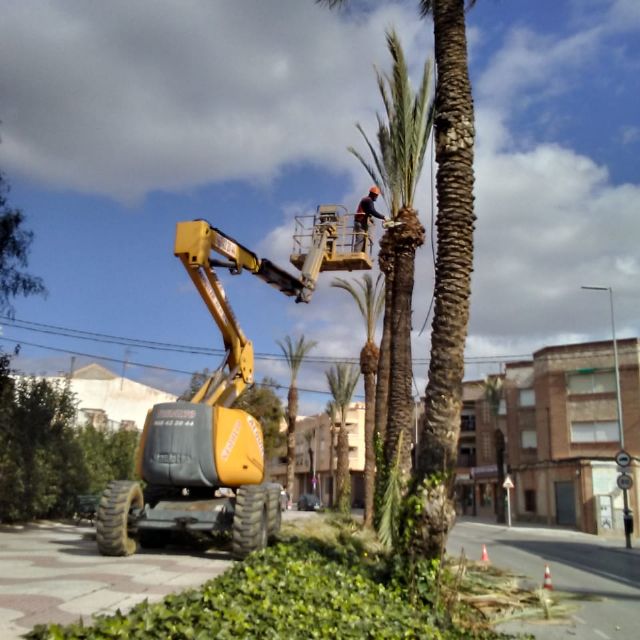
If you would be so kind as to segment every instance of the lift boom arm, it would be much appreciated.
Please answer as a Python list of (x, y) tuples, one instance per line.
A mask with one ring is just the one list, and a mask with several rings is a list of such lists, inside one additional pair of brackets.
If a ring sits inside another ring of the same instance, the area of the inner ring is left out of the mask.
[[(226, 359), (222, 366), (228, 365), (227, 377), (221, 378), (215, 374), (208, 379), (192, 399), (192, 402), (203, 402), (210, 405), (229, 406), (253, 380), (254, 359), (252, 342), (246, 338), (228, 301), (221, 283), (215, 272), (214, 267), (228, 268), (232, 274), (239, 274), (245, 269), (288, 296), (295, 296), (298, 301), (308, 301), (308, 295), (305, 295), (308, 285), (267, 260), (261, 259), (254, 253), (203, 220), (177, 223), (174, 254), (180, 259), (214, 319), (222, 334), (226, 352)], [(211, 259), (212, 251), (224, 256), (227, 260)]]

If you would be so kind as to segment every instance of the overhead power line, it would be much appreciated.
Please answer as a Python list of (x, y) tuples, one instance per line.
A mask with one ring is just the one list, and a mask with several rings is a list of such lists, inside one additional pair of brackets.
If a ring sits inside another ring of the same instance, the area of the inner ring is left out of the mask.
[[(116, 344), (123, 346), (131, 346), (151, 350), (219, 357), (224, 356), (225, 350), (221, 349), (132, 338), (82, 330), (0, 316), (0, 321), (13, 328), (40, 333), (99, 343)], [(471, 356), (465, 357), (464, 362), (468, 364), (498, 364), (514, 360), (530, 359), (532, 354), (508, 354), (504, 355), (480, 356)], [(359, 363), (359, 356), (348, 356), (344, 357), (307, 355), (304, 361), (308, 363), (314, 363), (329, 364), (341, 362), (352, 363)], [(253, 357), (258, 360), (286, 362), (284, 354), (278, 353), (256, 352)], [(430, 363), (430, 358), (413, 358), (413, 363), (417, 365), (425, 365)]]
[[(100, 355), (71, 350), (12, 339), (0, 335), (0, 341), (13, 343), (19, 345), (24, 345), (67, 354), (89, 358), (93, 360), (98, 360), (120, 364), (126, 363), (128, 366), (132, 366), (172, 373), (176, 373), (190, 376), (201, 372), (197, 371), (189, 371), (163, 366), (137, 362)], [(328, 390), (312, 389), (298, 387), (298, 391), (308, 393), (331, 395)], [(260, 382), (256, 384), (277, 389), (285, 389), (289, 386), (284, 385)], [(353, 397), (362, 397), (357, 395)]]

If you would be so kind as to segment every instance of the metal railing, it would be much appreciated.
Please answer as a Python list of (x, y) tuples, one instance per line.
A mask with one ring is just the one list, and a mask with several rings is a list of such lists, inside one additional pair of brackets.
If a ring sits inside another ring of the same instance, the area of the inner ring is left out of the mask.
[[(324, 213), (318, 212), (313, 215), (301, 215), (295, 217), (295, 226), (294, 230), (292, 256), (302, 256), (307, 254), (312, 246), (314, 230), (325, 224), (335, 225), (336, 235), (329, 241), (331, 245), (328, 249), (328, 253), (332, 256), (348, 255), (355, 252), (356, 241), (362, 232), (355, 232), (353, 228), (355, 214), (349, 213), (343, 205), (334, 205), (338, 212), (337, 216), (331, 217)], [(366, 237), (364, 252), (371, 256), (373, 240), (370, 233)]]

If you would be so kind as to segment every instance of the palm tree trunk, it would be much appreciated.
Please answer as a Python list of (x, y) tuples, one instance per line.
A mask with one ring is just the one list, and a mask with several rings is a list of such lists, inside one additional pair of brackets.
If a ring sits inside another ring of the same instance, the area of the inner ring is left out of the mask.
[[(413, 209), (404, 208), (398, 214), (396, 219), (403, 224), (394, 229), (395, 262), (394, 267), (391, 342), (391, 376), (385, 446), (385, 462), (388, 467), (399, 459), (401, 473), (406, 477), (411, 469), (411, 433), (413, 418), (411, 331), (412, 303), (416, 248), (424, 243), (425, 231)], [(401, 450), (397, 451), (401, 431), (404, 435), (401, 442)]]
[(295, 431), (298, 403), (298, 394), (296, 386), (290, 386), (288, 393), (287, 420), (287, 490), (292, 499), (294, 499), (295, 471), (295, 456), (296, 442)]
[(378, 258), (380, 267), (385, 279), (385, 303), (383, 319), (383, 331), (381, 340), (377, 371), (375, 410), (375, 432), (383, 443), (385, 439), (387, 421), (390, 369), (390, 352), (392, 328), (391, 317), (393, 294), (393, 281), (394, 277), (393, 262), (394, 258), (391, 245), (390, 229), (381, 238)]
[(360, 356), (361, 372), (364, 379), (365, 405), (365, 459), (364, 474), (365, 496), (364, 527), (371, 527), (373, 523), (374, 509), (374, 501), (376, 466), (374, 440), (375, 418), (375, 372), (377, 367), (379, 351), (373, 342), (368, 342), (362, 350)]
[(337, 446), (336, 439), (336, 427), (334, 423), (331, 428), (331, 441), (329, 444), (329, 474), (331, 477), (331, 506), (335, 505), (336, 497), (336, 475), (334, 469), (335, 469), (336, 447)]
[(350, 513), (351, 507), (351, 487), (349, 467), (349, 452), (348, 435), (344, 417), (343, 417), (338, 436), (337, 451), (337, 511), (346, 515)]
[[(434, 0), (433, 7), (436, 61), (438, 76), (435, 119), (438, 210), (438, 250), (436, 266), (435, 299), (429, 379), (426, 391), (425, 412), (422, 420), (418, 467), (413, 490), (419, 495), (423, 508), (412, 534), (411, 549), (419, 557), (438, 558), (443, 551), (448, 533), (455, 519), (452, 496), (462, 400), (462, 382), (464, 371), (464, 352), (469, 313), (470, 283), (473, 261), (473, 182), (474, 112), (468, 72), (465, 24), (464, 0)], [(424, 482), (440, 477), (446, 478), (444, 482)]]
[(375, 523), (377, 528), (378, 510), (383, 501), (387, 483), (387, 469), (383, 449), (386, 437), (389, 392), (390, 382), (390, 360), (392, 325), (392, 303), (393, 299), (394, 259), (392, 248), (391, 231), (387, 230), (381, 239), (378, 257), (380, 267), (385, 279), (385, 304), (383, 318), (383, 330), (378, 361), (376, 385), (374, 448), (376, 440), (381, 448), (376, 451), (376, 473), (375, 478), (374, 513)]

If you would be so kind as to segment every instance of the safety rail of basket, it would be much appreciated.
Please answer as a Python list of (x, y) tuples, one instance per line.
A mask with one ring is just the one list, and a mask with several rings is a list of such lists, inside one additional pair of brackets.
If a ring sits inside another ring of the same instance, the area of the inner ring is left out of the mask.
[[(295, 225), (293, 239), (293, 244), (292, 257), (298, 255), (306, 255), (312, 246), (314, 229), (323, 224), (322, 216), (317, 213), (313, 215), (301, 215), (295, 217)], [(353, 229), (354, 218), (355, 214), (351, 213), (345, 213), (337, 216), (335, 223), (336, 231), (336, 237), (332, 249), (332, 253), (342, 255), (353, 254), (356, 235)], [(366, 253), (370, 255), (372, 246), (372, 239), (370, 233), (366, 240)]]

